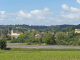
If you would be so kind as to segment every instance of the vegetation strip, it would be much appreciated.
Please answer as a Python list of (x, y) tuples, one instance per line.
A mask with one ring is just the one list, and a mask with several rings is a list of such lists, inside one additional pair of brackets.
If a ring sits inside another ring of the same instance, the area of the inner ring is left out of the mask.
[(35, 49), (23, 48), (6, 48), (3, 50), (8, 51), (6, 50), (13, 51), (80, 51), (80, 49), (40, 49), (42, 48), (38, 49), (33, 48)]

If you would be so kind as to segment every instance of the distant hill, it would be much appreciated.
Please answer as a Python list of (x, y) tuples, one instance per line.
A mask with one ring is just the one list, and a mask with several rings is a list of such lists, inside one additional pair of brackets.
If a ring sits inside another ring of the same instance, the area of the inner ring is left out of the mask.
[(71, 25), (65, 24), (63, 25), (56, 25), (56, 27), (67, 28), (65, 27), (74, 26), (76, 25)]
[(40, 29), (53, 28), (58, 28), (56, 27), (64, 28), (72, 26), (78, 29), (80, 29), (80, 24), (78, 25), (70, 25), (66, 24), (60, 25), (54, 25), (48, 26), (40, 25), (42, 26), (38, 25), (32, 25), (30, 26), (25, 24), (21, 25), (17, 24), (19, 25), (0, 25), (0, 29), (6, 27), (6, 28), (10, 28), (10, 29), (18, 27), (22, 28), (26, 28), (35, 29)]

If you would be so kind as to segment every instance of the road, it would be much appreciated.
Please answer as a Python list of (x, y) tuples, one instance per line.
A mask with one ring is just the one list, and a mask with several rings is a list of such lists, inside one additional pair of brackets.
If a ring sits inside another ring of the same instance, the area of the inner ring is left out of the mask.
[(8, 45), (7, 47), (13, 48), (11, 47), (18, 48), (38, 48), (36, 49), (43, 48), (47, 48), (60, 49), (80, 49), (80, 46), (38, 46), (26, 45), (24, 46), (20, 45), (22, 46), (18, 45)]

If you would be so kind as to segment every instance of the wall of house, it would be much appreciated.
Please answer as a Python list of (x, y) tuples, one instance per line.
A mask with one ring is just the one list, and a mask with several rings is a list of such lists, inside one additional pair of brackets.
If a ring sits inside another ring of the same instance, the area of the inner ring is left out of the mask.
[(80, 33), (80, 31), (75, 31), (75, 33)]

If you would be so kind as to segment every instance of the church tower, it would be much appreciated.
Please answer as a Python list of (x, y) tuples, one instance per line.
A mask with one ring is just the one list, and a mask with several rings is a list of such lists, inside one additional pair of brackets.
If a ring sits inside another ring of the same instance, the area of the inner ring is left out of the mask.
[(11, 35), (13, 35), (13, 28), (11, 31)]

